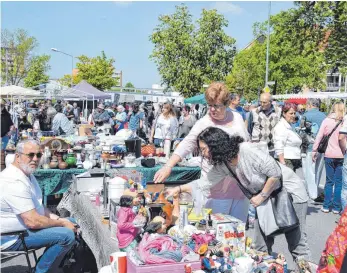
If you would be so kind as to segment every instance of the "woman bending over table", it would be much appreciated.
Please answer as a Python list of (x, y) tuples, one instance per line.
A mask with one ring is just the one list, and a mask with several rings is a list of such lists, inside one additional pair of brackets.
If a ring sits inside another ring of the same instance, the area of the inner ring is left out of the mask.
[[(299, 225), (289, 231), (285, 232), (288, 247), (294, 259), (301, 259), (310, 260), (310, 251), (307, 243), (306, 226), (306, 217), (308, 205), (308, 195), (303, 182), (292, 170), (285, 166), (276, 162), (269, 154), (258, 149), (256, 144), (247, 142), (243, 142), (242, 138), (238, 136), (230, 136), (225, 132), (218, 128), (209, 127), (199, 134), (198, 138), (198, 145), (204, 158), (211, 163), (213, 167), (206, 177), (178, 187), (167, 189), (167, 195), (171, 196), (180, 192), (190, 192), (195, 200), (196, 204), (203, 206), (211, 192), (211, 188), (220, 183), (227, 176), (232, 175), (239, 180), (239, 187), (248, 192), (251, 204), (255, 207), (259, 206), (271, 196), (278, 193), (283, 181), (283, 188), (292, 196), (295, 212), (299, 220)], [(274, 236), (265, 236), (266, 228), (261, 228), (262, 219), (260, 214), (257, 215), (259, 219), (255, 221), (255, 235), (256, 249), (260, 251), (267, 251), (270, 255), (274, 242)]]

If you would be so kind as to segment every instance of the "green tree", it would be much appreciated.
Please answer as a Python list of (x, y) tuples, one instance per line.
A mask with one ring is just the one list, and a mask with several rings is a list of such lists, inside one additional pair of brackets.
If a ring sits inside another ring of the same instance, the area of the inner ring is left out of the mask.
[[(61, 85), (69, 87), (71, 87), (71, 79), (72, 75), (70, 74), (65, 74), (62, 78), (58, 79), (58, 81)], [(73, 78), (73, 85), (74, 85), (78, 84), (81, 80), (80, 78), (74, 75)]]
[[(77, 57), (78, 61), (76, 65), (78, 72), (76, 76), (73, 80), (73, 84), (78, 84), (81, 80), (85, 80), (96, 88), (100, 90), (105, 90), (117, 85), (119, 79), (114, 77), (114, 73), (115, 69), (114, 64), (115, 60), (112, 58), (107, 58), (107, 57), (104, 51), (102, 51), (101, 56), (93, 57), (88, 57), (84, 55)], [(71, 75), (65, 75), (59, 80), (62, 85), (70, 86), (71, 80)]]
[(50, 55), (44, 55), (40, 56), (35, 56), (32, 60), (30, 68), (29, 67), (28, 73), (25, 79), (24, 80), (24, 86), (27, 87), (33, 87), (46, 82), (49, 80), (49, 76), (45, 74), (50, 68), (49, 64), (48, 63), (50, 59)]
[(126, 88), (135, 88), (135, 87), (131, 82), (127, 82), (125, 85)]
[[(347, 1), (310, 1), (308, 2), (296, 2), (297, 10), (297, 18), (296, 22), (306, 34), (307, 39), (315, 41), (319, 46), (321, 51), (324, 52), (325, 61), (330, 69), (338, 69), (347, 74)], [(305, 43), (301, 40), (301, 44)]]
[(223, 15), (217, 14), (216, 10), (203, 10), (201, 17), (197, 22), (197, 27), (192, 21), (192, 16), (185, 5), (176, 6), (175, 14), (169, 15), (161, 15), (159, 18), (159, 25), (155, 28), (153, 33), (150, 37), (150, 41), (154, 44), (154, 48), (150, 58), (156, 63), (159, 73), (162, 78), (162, 84), (171, 87), (180, 92), (183, 96), (188, 97), (203, 91), (203, 84), (213, 81), (224, 81), (227, 74), (230, 71), (233, 57), (235, 53), (234, 44), (236, 40), (226, 35), (223, 28), (228, 25)]
[(198, 28), (194, 36), (194, 38), (197, 44), (198, 62), (204, 79), (204, 83), (209, 83), (212, 81), (224, 81), (226, 76), (228, 75), (232, 67), (234, 57), (236, 52), (235, 39), (225, 34), (224, 28), (228, 27), (228, 22), (223, 15), (217, 13), (217, 10), (205, 10), (204, 8), (200, 19), (198, 19)]
[[(308, 38), (310, 35), (299, 25), (302, 23), (295, 21), (298, 17), (298, 9), (290, 9), (271, 16), (271, 25), (272, 31), (270, 37), (269, 81), (277, 81), (277, 93), (291, 93), (300, 89), (305, 85), (310, 87), (319, 89), (324, 88), (324, 82), (326, 70), (326, 65), (324, 61), (324, 55), (320, 48), (320, 43), (313, 39)], [(253, 99), (257, 97), (258, 89), (265, 87), (265, 76), (266, 42), (261, 43), (256, 40), (247, 48), (241, 51), (236, 56), (233, 69), (227, 79), (227, 85), (232, 91), (242, 90), (246, 97)], [(265, 26), (267, 22), (262, 23), (256, 23), (254, 26), (254, 33), (257, 38), (264, 37)], [(263, 41), (265, 39), (257, 39)]]
[(39, 45), (35, 37), (29, 35), (27, 31), (23, 29), (18, 29), (12, 32), (6, 29), (2, 31), (1, 40), (1, 65), (2, 69), (1, 78), (3, 83), (7, 83), (10, 85), (19, 85), (21, 82), (27, 75), (33, 59), (33, 53), (34, 49)]
[(125, 88), (121, 90), (124, 92), (136, 92), (136, 90), (132, 89), (136, 87), (131, 83), (131, 82), (127, 82), (125, 85)]
[(231, 73), (226, 77), (226, 83), (230, 91), (237, 93), (245, 97), (249, 101), (257, 99), (258, 88), (264, 87), (265, 69), (265, 57), (266, 53), (263, 45), (256, 41), (255, 41), (251, 48), (240, 51), (236, 56), (233, 64), (233, 68)]

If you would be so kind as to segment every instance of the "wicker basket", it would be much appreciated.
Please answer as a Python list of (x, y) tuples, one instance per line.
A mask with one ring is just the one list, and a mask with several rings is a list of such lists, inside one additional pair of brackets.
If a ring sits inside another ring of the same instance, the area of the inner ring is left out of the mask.
[(145, 157), (151, 154), (154, 155), (156, 150), (154, 145), (146, 145), (142, 147), (141, 150), (141, 155)]

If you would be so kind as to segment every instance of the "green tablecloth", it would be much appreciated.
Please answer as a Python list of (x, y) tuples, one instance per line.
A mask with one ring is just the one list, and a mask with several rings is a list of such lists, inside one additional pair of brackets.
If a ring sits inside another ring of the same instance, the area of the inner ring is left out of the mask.
[[(188, 180), (195, 180), (199, 178), (201, 173), (201, 168), (199, 167), (173, 167), (172, 170), (171, 174), (167, 180), (167, 181)], [(155, 174), (162, 166), (159, 165), (152, 168), (140, 167), (131, 168), (111, 169), (111, 174), (113, 169), (115, 172), (123, 170), (135, 170), (142, 173), (143, 174), (143, 178), (148, 182), (149, 181), (153, 181), (154, 176)]]
[(63, 170), (57, 169), (38, 169), (34, 174), (43, 192), (44, 197), (45, 196), (63, 193), (67, 191), (71, 184), (73, 179), (73, 174), (79, 174), (87, 171), (83, 169), (67, 169)]
[[(79, 174), (87, 171), (83, 169), (67, 169), (63, 170), (57, 169), (38, 169), (34, 174), (43, 192), (44, 196), (59, 194), (66, 192), (72, 182), (73, 174)], [(200, 178), (201, 169), (198, 167), (173, 167), (171, 174), (167, 181), (188, 180), (194, 180)], [(155, 174), (162, 166), (155, 166), (157, 167), (149, 168), (142, 167), (130, 168), (114, 169), (115, 171), (120, 170), (135, 170), (142, 173), (147, 182), (153, 180)], [(109, 172), (112, 173), (112, 170)]]

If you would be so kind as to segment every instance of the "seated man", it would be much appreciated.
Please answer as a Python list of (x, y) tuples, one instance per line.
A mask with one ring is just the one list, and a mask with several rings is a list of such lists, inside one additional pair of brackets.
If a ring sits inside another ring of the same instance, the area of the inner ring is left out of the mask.
[[(14, 163), (8, 166), (5, 170), (0, 173), (0, 218), (1, 224), (0, 229), (1, 233), (19, 230), (27, 229), (28, 234), (25, 238), (26, 245), (30, 249), (39, 249), (46, 246), (46, 249), (36, 266), (35, 273), (41, 273), (48, 272), (53, 265), (58, 266), (65, 255), (75, 244), (75, 239), (76, 225), (52, 213), (42, 205), (42, 193), (33, 173), (37, 168), (42, 155), (39, 144), (33, 140), (26, 140), (18, 143)], [(1, 251), (12, 251), (23, 250), (22, 241), (15, 236), (1, 236)]]

